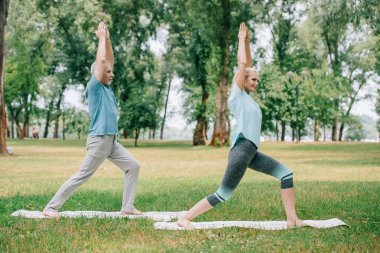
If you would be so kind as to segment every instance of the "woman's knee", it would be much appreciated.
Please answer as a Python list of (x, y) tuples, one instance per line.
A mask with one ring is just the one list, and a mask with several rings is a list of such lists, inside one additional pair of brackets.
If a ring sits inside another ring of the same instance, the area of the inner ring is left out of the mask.
[(216, 192), (206, 197), (210, 205), (214, 206), (220, 203), (227, 201), (231, 198), (233, 191), (233, 190), (219, 188)]
[(287, 169), (283, 175), (280, 179), (281, 183), (281, 189), (287, 189), (292, 188), (294, 187), (293, 180), (293, 172), (288, 169)]
[(281, 181), (281, 188), (283, 189), (292, 188), (293, 186), (293, 173), (289, 168), (284, 165), (280, 163), (277, 163), (273, 170), (271, 170), (269, 174), (275, 177)]

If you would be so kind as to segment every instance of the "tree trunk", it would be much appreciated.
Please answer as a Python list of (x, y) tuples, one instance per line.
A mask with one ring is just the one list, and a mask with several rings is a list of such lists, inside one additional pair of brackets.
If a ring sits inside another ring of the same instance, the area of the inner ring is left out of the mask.
[(206, 117), (207, 111), (207, 102), (209, 95), (207, 91), (206, 90), (206, 83), (202, 84), (202, 102), (200, 111), (193, 137), (193, 144), (194, 146), (199, 145), (206, 145), (206, 137), (207, 121)]
[(300, 128), (298, 128), (300, 127), (296, 128), (296, 140), (298, 144), (301, 140)]
[(337, 128), (338, 122), (337, 118), (335, 118), (333, 119), (332, 130), (332, 141), (337, 141)]
[(195, 146), (202, 145), (206, 145), (206, 136), (205, 138), (206, 132), (206, 124), (204, 120), (202, 119), (198, 119), (195, 130), (194, 129), (193, 141), (193, 145)]
[(292, 142), (296, 141), (295, 140), (295, 134), (296, 136), (295, 131), (296, 131), (294, 127), (292, 127)]
[(29, 119), (28, 118), (28, 123), (24, 123), (23, 127), (24, 137), (25, 138), (30, 138), (29, 129), (29, 125), (30, 127), (29, 123)]
[(16, 124), (17, 138), (19, 139), (23, 139), (25, 135), (24, 136), (23, 128), (20, 126), (19, 115), (22, 109), (23, 108), (19, 107), (14, 114), (15, 126)]
[(160, 138), (162, 141), (163, 137), (163, 134), (165, 122), (166, 118), (168, 102), (171, 86), (172, 80), (172, 76), (170, 76), (169, 79), (168, 87), (166, 96), (164, 109), (164, 113), (161, 126), (160, 133)]
[(46, 121), (45, 126), (43, 138), (47, 138), (50, 125), (51, 115), (51, 114), (53, 107), (53, 102), (52, 100), (49, 104), (47, 113), (46, 117)]
[(229, 137), (227, 131), (227, 119), (228, 115), (227, 106), (228, 82), (228, 76), (230, 52), (229, 53), (230, 40), (229, 33), (230, 35), (231, 15), (231, 8), (229, 0), (222, 0), (223, 21), (221, 25), (223, 31), (220, 38), (221, 60), (221, 71), (219, 75), (219, 83), (216, 92), (216, 111), (214, 127), (212, 138), (210, 145), (214, 146), (218, 143), (223, 146), (228, 143)]
[(201, 84), (202, 90), (202, 95), (201, 106), (199, 114), (198, 114), (196, 127), (194, 131), (193, 140), (193, 144), (194, 146), (201, 145), (206, 145), (206, 132), (207, 120), (206, 116), (207, 112), (207, 102), (209, 95), (206, 89), (206, 79), (204, 79)]
[(286, 127), (286, 123), (285, 121), (281, 121), (281, 140), (282, 142), (285, 141), (285, 135)]
[[(216, 106), (216, 116), (214, 126), (214, 130), (212, 138), (210, 145), (213, 146), (218, 145), (216, 144), (223, 146), (228, 142), (228, 138), (229, 138), (227, 131), (227, 85), (225, 86), (221, 85), (217, 87)], [(227, 80), (224, 81), (227, 83)]]
[(319, 124), (318, 120), (315, 120), (314, 123), (314, 142), (318, 142), (319, 140)]
[(342, 138), (345, 125), (345, 122), (342, 122), (340, 126), (339, 135), (339, 136), (338, 140), (341, 141), (342, 141)]
[(12, 114), (11, 116), (11, 138), (14, 139), (15, 139), (15, 136), (14, 129), (15, 131), (14, 126), (14, 118)]
[[(349, 117), (351, 109), (352, 109), (353, 105), (356, 100), (356, 98), (360, 90), (363, 86), (365, 82), (361, 82), (358, 88), (355, 92), (353, 96), (351, 96), (351, 100), (348, 108), (345, 114), (344, 120), (345, 119), (347, 119)], [(340, 127), (339, 136), (339, 141), (342, 141), (342, 138), (345, 125), (345, 122), (343, 121)]]
[(24, 103), (23, 107), (24, 109), (24, 115), (23, 132), (23, 137), (29, 138), (29, 124), (30, 118), (29, 116), (30, 112), (29, 108), (28, 97), (27, 97), (25, 98), (24, 99)]
[(276, 135), (276, 140), (278, 143), (279, 139), (279, 133), (278, 122), (276, 119), (276, 129), (275, 127)]
[(137, 141), (139, 137), (140, 129), (136, 129), (135, 132), (135, 139), (134, 146), (137, 147)]
[(323, 142), (326, 142), (326, 125), (324, 122), (323, 127)]
[(55, 124), (53, 138), (56, 139), (58, 138), (59, 128), (59, 122), (60, 118), (58, 115), (55, 120)]
[(17, 134), (18, 139), (24, 139), (25, 137), (25, 135), (24, 128), (20, 126), (19, 122), (16, 122)]
[(65, 140), (65, 108), (63, 108), (62, 115), (62, 139)]
[(207, 134), (209, 127), (209, 123), (207, 120), (205, 128), (206, 135), (205, 136), (207, 142), (209, 140)]
[(9, 0), (2, 0), (0, 5), (0, 155), (8, 155), (6, 144), (6, 138), (7, 120), (7, 116), (5, 108), (4, 89), (4, 79), (5, 57), (6, 53), (5, 36), (5, 32), (7, 21), (9, 2)]
[(63, 98), (63, 94), (65, 90), (65, 85), (63, 85), (60, 91), (60, 92), (57, 103), (56, 104), (56, 108), (57, 114), (55, 116), (55, 124), (54, 129), (53, 138), (56, 139), (58, 138), (59, 128), (59, 120), (61, 116), (62, 112), (61, 107), (61, 103)]
[(128, 131), (125, 127), (123, 130), (123, 138), (126, 139), (128, 138)]

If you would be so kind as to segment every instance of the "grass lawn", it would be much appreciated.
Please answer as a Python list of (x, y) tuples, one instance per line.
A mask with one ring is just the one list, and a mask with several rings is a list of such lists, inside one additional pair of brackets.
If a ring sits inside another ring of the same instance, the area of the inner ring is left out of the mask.
[[(11, 217), (11, 213), (19, 209), (42, 210), (61, 184), (78, 169), (85, 153), (85, 140), (34, 140), (14, 141), (8, 140), (7, 145), (13, 147), (14, 156), (0, 158), (0, 252), (380, 252), (380, 144), (375, 143), (303, 144), (275, 143), (263, 143), (260, 150), (282, 162), (292, 169), (295, 175), (298, 215), (304, 219), (320, 219), (339, 218), (351, 226), (326, 229), (299, 228), (279, 231), (268, 231), (238, 228), (228, 228), (215, 230), (175, 231), (155, 230), (150, 220), (64, 218), (39, 220)], [(228, 148), (194, 147), (188, 142), (141, 141), (138, 148), (133, 147), (133, 141), (121, 141), (141, 163), (136, 206), (143, 211), (177, 211), (186, 210), (202, 198), (216, 190), (223, 176), (227, 161)], [(284, 220), (285, 216), (279, 193), (279, 183), (274, 178), (248, 170), (232, 199), (196, 219), (196, 221), (235, 220)], [(77, 191), (65, 204), (61, 210), (85, 210), (118, 211), (121, 205), (123, 178), (121, 171), (107, 160), (101, 166), (92, 178)]]

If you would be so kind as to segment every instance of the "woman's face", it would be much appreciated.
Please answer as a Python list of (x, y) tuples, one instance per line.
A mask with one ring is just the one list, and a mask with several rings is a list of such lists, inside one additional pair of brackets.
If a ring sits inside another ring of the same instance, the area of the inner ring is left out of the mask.
[(250, 72), (246, 78), (244, 88), (248, 94), (249, 93), (255, 91), (257, 89), (259, 82), (259, 77), (257, 73), (252, 71), (253, 72)]

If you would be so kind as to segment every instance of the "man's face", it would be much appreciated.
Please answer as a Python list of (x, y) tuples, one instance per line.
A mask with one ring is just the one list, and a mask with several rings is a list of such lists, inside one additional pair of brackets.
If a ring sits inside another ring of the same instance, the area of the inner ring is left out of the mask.
[(102, 79), (102, 83), (109, 85), (110, 85), (112, 81), (114, 76), (111, 64), (107, 63), (106, 62), (105, 67)]

